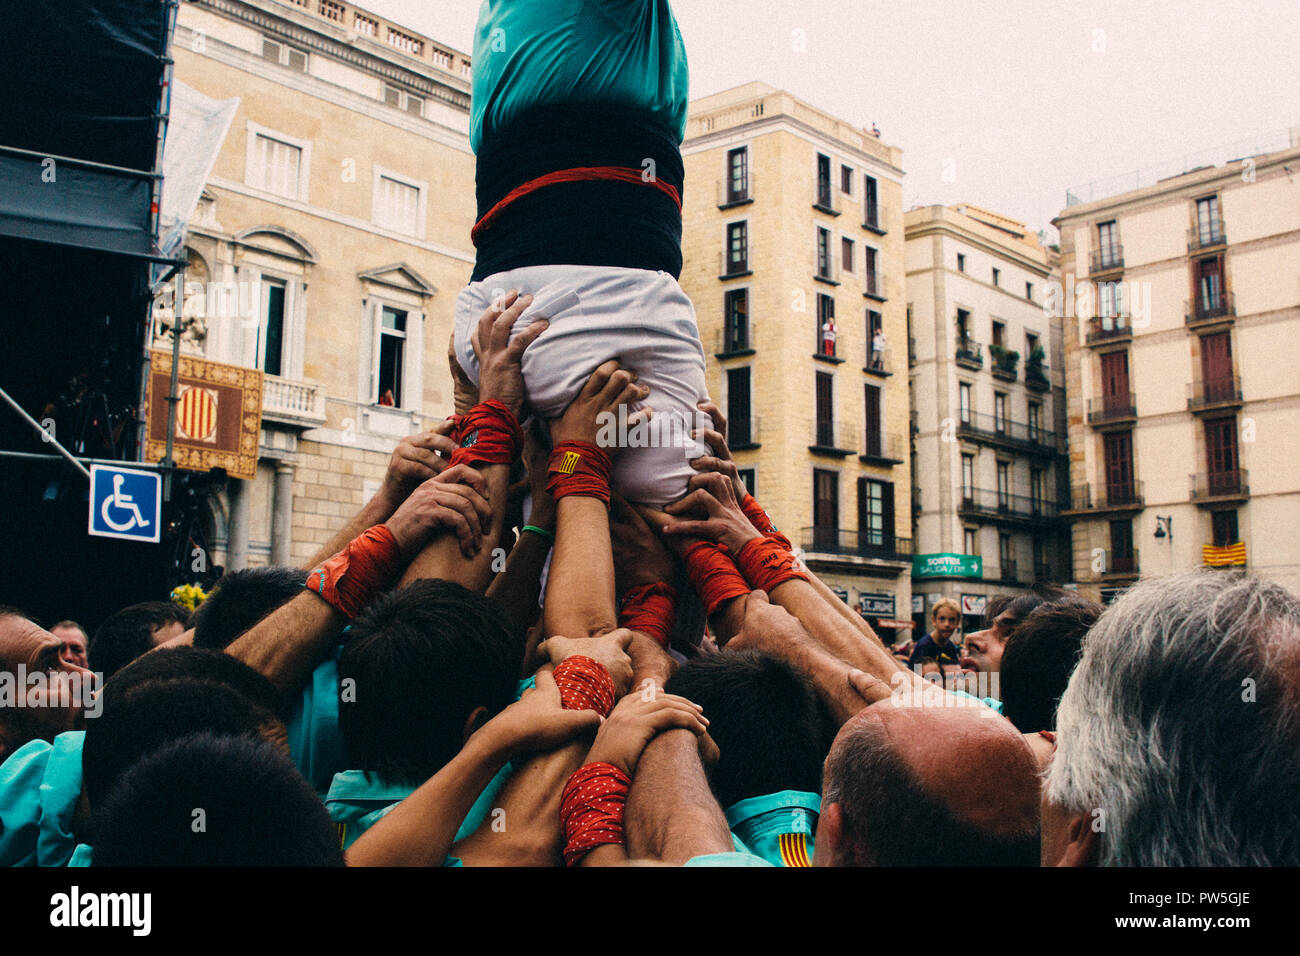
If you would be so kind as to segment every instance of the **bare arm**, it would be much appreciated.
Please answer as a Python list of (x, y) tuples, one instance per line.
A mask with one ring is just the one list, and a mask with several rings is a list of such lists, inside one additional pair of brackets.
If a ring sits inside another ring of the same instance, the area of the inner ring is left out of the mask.
[(696, 737), (689, 730), (668, 730), (651, 741), (640, 758), (626, 804), (624, 826), (628, 856), (633, 859), (652, 859), (680, 866), (695, 856), (734, 851), (734, 844), (722, 810), (711, 792), (699, 754)]
[(296, 692), (304, 687), (314, 669), (333, 647), (346, 621), (344, 615), (313, 593), (305, 590), (265, 618), (229, 645), (225, 651), (264, 675), (283, 692)]

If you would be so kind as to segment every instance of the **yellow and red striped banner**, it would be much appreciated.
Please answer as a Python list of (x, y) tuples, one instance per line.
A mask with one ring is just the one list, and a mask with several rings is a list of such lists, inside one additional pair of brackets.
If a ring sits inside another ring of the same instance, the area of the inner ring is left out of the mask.
[(778, 835), (778, 846), (783, 863), (788, 867), (811, 867), (811, 862), (808, 854), (807, 843), (807, 835), (803, 833), (784, 833)]
[(1243, 566), (1247, 563), (1245, 542), (1238, 542), (1225, 546), (1203, 545), (1203, 562), (1205, 566), (1214, 567)]
[(177, 423), (182, 437), (198, 441), (212, 442), (215, 438), (217, 421), (218, 400), (216, 391), (195, 386), (187, 386), (181, 391), (177, 414)]

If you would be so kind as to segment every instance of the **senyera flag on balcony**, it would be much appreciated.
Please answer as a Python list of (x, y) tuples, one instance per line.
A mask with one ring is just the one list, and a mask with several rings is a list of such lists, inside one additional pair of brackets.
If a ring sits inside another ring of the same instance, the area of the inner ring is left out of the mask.
[[(263, 402), (263, 372), (182, 355), (180, 359), (177, 393), (178, 397), (173, 454), (178, 468), (199, 471), (222, 468), (232, 477), (251, 479), (255, 477)], [(172, 354), (168, 351), (152, 350), (146, 401), (147, 435), (144, 460), (159, 461), (165, 456)]]
[(1244, 542), (1238, 542), (1225, 546), (1203, 545), (1203, 562), (1205, 566), (1212, 567), (1245, 566), (1246, 562), (1246, 547)]

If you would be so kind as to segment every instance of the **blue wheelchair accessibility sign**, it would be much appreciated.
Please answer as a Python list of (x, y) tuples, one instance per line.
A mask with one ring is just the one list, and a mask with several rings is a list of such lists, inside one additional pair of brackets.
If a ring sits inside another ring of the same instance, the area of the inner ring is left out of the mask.
[(90, 535), (153, 543), (160, 542), (161, 474), (103, 465), (93, 464), (91, 468), (91, 487), (88, 528)]

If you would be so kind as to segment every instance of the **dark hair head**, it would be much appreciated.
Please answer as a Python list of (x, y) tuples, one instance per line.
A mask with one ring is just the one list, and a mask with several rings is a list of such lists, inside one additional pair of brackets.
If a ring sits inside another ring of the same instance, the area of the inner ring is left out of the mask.
[(196, 647), (223, 649), (269, 614), (290, 600), (303, 590), (306, 573), (299, 569), (282, 567), (259, 567), (226, 573), (195, 612), (191, 622), (195, 630), (194, 643)]
[(344, 862), (336, 829), (322, 803), (290, 761), (266, 742), (245, 736), (223, 736), (200, 732), (164, 744), (129, 768), (94, 814), (94, 867), (173, 866), (340, 866)]
[(823, 811), (834, 802), (840, 805), (844, 827), (842, 851), (845, 865), (894, 867), (1013, 866), (1039, 866), (1040, 836), (1037, 826), (1005, 834), (994, 834), (958, 818), (948, 807), (928, 794), (890, 743), (889, 733), (879, 720), (860, 721), (838, 741), (827, 761)]
[(709, 731), (721, 755), (710, 776), (712, 788), (724, 809), (743, 799), (788, 790), (820, 792), (822, 763), (835, 731), (813, 687), (805, 677), (780, 660), (755, 651), (726, 651), (698, 656), (680, 667), (665, 684), (665, 691), (685, 697), (702, 707), (710, 722)]
[(1023, 734), (1055, 729), (1055, 715), (1058, 703), (1081, 656), (1084, 637), (1103, 611), (1103, 606), (1078, 597), (1071, 597), (1039, 605), (1019, 623), (1006, 644), (1001, 664), (999, 685), (1003, 707), (1002, 712)]
[(1073, 596), (1073, 592), (1055, 585), (1039, 584), (1024, 593), (995, 595), (986, 602), (984, 622), (986, 628), (991, 627), (994, 620), (1004, 612), (1009, 612), (1011, 619), (1009, 626), (1013, 627), (1041, 604)]
[(82, 757), (83, 779), (92, 806), (108, 793), (116, 779), (136, 760), (167, 742), (185, 734), (204, 731), (259, 736), (266, 727), (279, 719), (280, 697), (267, 679), (242, 663), (220, 652), (178, 647), (149, 654), (125, 668), (102, 688), (99, 717), (87, 720)]
[(420, 580), (375, 599), (354, 621), (339, 663), (341, 697), (339, 724), (354, 768), (379, 774), (391, 780), (420, 783), (432, 776), (461, 749), (467, 719), (480, 706), (495, 714), (514, 700), (522, 663), (523, 647), (512, 636), (503, 612), (496, 603), (459, 585), (445, 581)]
[(185, 609), (171, 601), (152, 601), (133, 605), (118, 611), (105, 620), (96, 631), (88, 647), (88, 667), (107, 679), (127, 664), (154, 648), (153, 631), (172, 622), (177, 622), (187, 628), (190, 616)]

